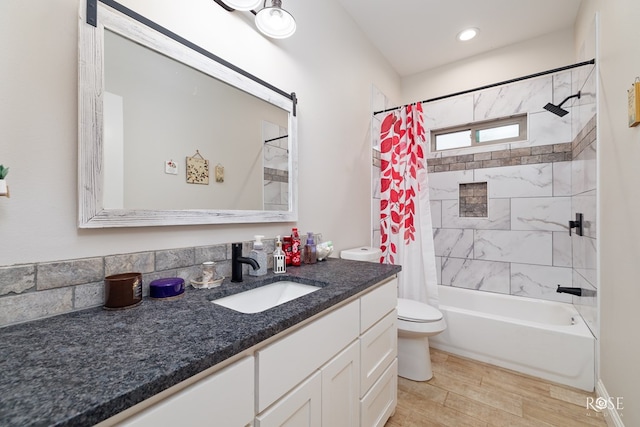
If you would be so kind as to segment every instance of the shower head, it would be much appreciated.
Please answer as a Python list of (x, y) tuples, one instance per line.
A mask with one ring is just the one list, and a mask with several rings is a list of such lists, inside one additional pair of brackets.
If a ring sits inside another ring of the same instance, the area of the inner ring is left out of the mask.
[(564, 103), (570, 99), (576, 97), (580, 99), (581, 94), (580, 90), (578, 93), (570, 96), (564, 99), (559, 105), (555, 105), (550, 103), (547, 103), (543, 108), (561, 117), (565, 116), (568, 112), (568, 111), (562, 108), (561, 108)]
[(550, 103), (547, 103), (544, 107), (544, 109), (557, 115), (557, 116), (562, 117), (569, 113), (568, 112), (568, 111), (560, 107)]

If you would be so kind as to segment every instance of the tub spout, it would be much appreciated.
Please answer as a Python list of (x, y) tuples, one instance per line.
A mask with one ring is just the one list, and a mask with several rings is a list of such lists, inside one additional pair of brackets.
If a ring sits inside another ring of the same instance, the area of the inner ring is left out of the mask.
[(557, 293), (566, 293), (577, 296), (581, 296), (582, 294), (582, 288), (568, 287), (562, 287), (559, 285), (557, 285)]
[(592, 297), (596, 295), (596, 291), (592, 290), (575, 287), (563, 287), (559, 285), (557, 285), (557, 293), (566, 293), (577, 296), (590, 297)]

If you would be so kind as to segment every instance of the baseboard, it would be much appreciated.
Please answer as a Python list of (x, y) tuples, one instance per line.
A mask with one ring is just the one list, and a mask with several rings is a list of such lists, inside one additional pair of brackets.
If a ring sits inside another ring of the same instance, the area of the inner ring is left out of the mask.
[[(625, 427), (620, 415), (615, 408), (613, 404), (606, 406), (602, 411), (605, 415), (604, 418), (608, 427)], [(596, 394), (599, 399), (601, 398), (606, 400), (606, 402), (615, 402), (615, 397), (613, 400), (607, 391), (602, 381), (603, 380), (598, 380), (596, 386)]]

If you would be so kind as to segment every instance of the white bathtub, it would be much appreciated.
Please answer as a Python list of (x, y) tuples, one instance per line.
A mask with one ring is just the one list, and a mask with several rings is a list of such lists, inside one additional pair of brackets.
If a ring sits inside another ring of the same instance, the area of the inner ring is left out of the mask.
[(595, 339), (574, 307), (568, 304), (444, 286), (439, 286), (440, 307), (448, 327), (443, 333), (429, 338), (430, 346), (451, 353), (499, 366), (526, 374), (589, 391), (593, 391), (595, 382)]

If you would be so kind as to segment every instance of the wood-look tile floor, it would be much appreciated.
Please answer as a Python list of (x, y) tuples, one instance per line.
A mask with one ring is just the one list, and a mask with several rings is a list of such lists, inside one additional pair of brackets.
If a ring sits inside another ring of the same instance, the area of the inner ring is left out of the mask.
[(440, 351), (432, 348), (431, 355), (434, 378), (425, 382), (416, 382), (398, 377), (398, 405), (394, 416), (390, 418), (385, 427), (449, 426), (454, 427), (476, 426), (535, 427), (580, 427), (587, 426), (606, 427), (603, 414), (587, 408), (587, 397), (593, 398), (595, 394), (568, 387)]

